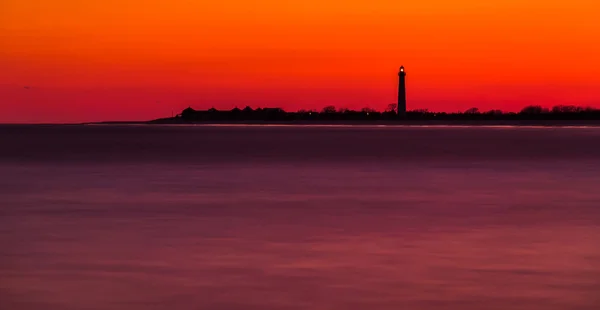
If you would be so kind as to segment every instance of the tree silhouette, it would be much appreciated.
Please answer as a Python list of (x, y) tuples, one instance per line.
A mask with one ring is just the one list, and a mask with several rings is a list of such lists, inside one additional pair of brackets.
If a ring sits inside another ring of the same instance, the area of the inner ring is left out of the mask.
[(468, 109), (463, 113), (466, 114), (480, 114), (480, 112), (478, 108), (474, 107)]
[(501, 110), (497, 109), (494, 109), (487, 111), (483, 114), (490, 115), (502, 115), (504, 112)]
[(391, 103), (390, 105), (389, 103), (385, 111), (388, 112), (392, 112), (396, 113), (397, 111), (397, 107), (399, 106), (395, 103)]
[(372, 108), (368, 107), (365, 107), (361, 109), (361, 112), (366, 113), (371, 113), (376, 112), (376, 110)]
[(329, 106), (325, 106), (322, 110), (322, 113), (336, 113), (336, 110), (335, 106), (331, 105), (327, 105)]
[(544, 108), (538, 105), (530, 105), (525, 107), (519, 112), (522, 114), (543, 114), (541, 113), (547, 112)]
[[(255, 108), (245, 107), (242, 111), (237, 107), (231, 110), (217, 110), (213, 108), (206, 110), (196, 110), (190, 107), (186, 108), (179, 114), (170, 118), (163, 119), (159, 121), (172, 122), (191, 122), (232, 120), (237, 121), (251, 120), (256, 121), (273, 121), (314, 120), (357, 121), (361, 120), (368, 121), (402, 121), (396, 114), (397, 104), (389, 104), (385, 112), (380, 112), (366, 106), (359, 111), (342, 108), (338, 110), (332, 105), (325, 106), (320, 112), (313, 110), (300, 110), (296, 112), (287, 112), (279, 108)], [(600, 110), (595, 108), (569, 105), (557, 105), (550, 110), (539, 105), (531, 105), (523, 108), (519, 113), (511, 112), (504, 112), (500, 110), (490, 110), (483, 113), (477, 108), (473, 107), (463, 112), (448, 113), (444, 112), (433, 112), (426, 109), (411, 110), (406, 115), (405, 119), (422, 121), (431, 120), (500, 120), (504, 121), (551, 120), (600, 120)]]
[(586, 110), (582, 107), (575, 106), (571, 105), (557, 105), (559, 106), (554, 106), (552, 109), (552, 113), (579, 113), (584, 111)]

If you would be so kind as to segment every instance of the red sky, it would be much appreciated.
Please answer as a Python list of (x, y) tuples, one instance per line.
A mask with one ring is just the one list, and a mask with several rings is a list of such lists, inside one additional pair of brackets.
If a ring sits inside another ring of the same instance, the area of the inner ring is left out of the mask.
[(407, 67), (408, 108), (453, 111), (470, 108), (516, 110), (527, 104), (570, 104), (600, 106), (600, 25), (598, 18), (600, 3), (594, 0), (487, 0), (431, 0), (413, 1), (391, 0), (231, 0), (209, 1), (175, 0), (3, 0), (0, 5), (0, 122), (73, 122), (107, 120), (137, 120), (168, 116), (186, 107), (229, 109), (235, 106), (278, 106), (292, 111), (299, 108), (318, 109), (326, 105), (351, 108), (369, 107), (383, 109), (395, 100), (397, 69), (402, 64)]

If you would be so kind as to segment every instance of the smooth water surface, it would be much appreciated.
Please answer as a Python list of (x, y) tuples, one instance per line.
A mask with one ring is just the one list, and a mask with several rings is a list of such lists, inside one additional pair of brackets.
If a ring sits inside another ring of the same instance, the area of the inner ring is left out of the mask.
[(600, 128), (438, 128), (398, 127), (40, 126), (4, 126), (0, 130), (0, 309), (461, 309), (600, 309)]

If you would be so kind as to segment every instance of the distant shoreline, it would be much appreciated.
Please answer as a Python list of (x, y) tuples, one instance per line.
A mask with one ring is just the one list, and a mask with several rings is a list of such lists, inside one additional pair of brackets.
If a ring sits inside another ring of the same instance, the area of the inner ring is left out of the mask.
[(176, 121), (161, 119), (148, 121), (107, 121), (75, 123), (12, 123), (0, 124), (0, 126), (66, 126), (99, 125), (130, 126), (128, 125), (143, 126), (205, 126), (209, 127), (224, 126), (254, 126), (258, 127), (263, 126), (268, 126), (295, 127), (293, 126), (306, 127), (316, 126), (323, 127), (345, 127), (349, 126), (364, 127), (600, 127), (600, 120), (471, 120), (378, 120), (339, 120), (335, 121), (319, 120), (268, 121), (247, 120), (243, 121), (203, 121), (193, 122), (180, 120)]
[(327, 121), (319, 120), (309, 121), (305, 120), (297, 121), (205, 121), (193, 122), (177, 120), (158, 119), (149, 121), (110, 121), (82, 123), (85, 125), (152, 125), (195, 126), (263, 126), (267, 125), (288, 126), (366, 126), (400, 127), (409, 126), (425, 126), (462, 127), (467, 126), (471, 127), (502, 126), (529, 127), (533, 126), (538, 127), (600, 127), (600, 120), (475, 120), (471, 121), (465, 120), (404, 120), (391, 121), (389, 120), (377, 121), (347, 121), (343, 120), (335, 121)]

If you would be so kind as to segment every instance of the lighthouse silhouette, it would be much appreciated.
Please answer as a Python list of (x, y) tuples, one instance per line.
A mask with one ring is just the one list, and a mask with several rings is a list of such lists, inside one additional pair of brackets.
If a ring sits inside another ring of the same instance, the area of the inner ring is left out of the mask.
[(406, 74), (404, 66), (401, 66), (399, 71), (398, 74), (399, 77), (398, 96), (397, 108), (398, 116), (405, 116), (406, 114)]

